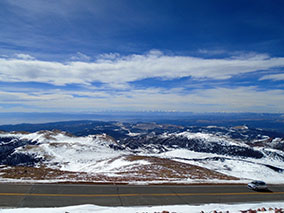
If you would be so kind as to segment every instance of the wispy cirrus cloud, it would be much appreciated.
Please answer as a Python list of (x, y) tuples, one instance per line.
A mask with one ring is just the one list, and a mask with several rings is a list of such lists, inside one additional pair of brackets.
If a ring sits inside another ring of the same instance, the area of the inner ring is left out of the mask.
[(284, 74), (280, 73), (282, 74), (278, 74), (264, 75), (264, 76), (259, 79), (261, 80), (268, 80), (279, 81), (283, 81), (284, 79)]
[[(68, 109), (69, 112), (92, 111), (99, 111), (108, 109), (130, 111), (155, 110), (161, 110), (168, 111), (173, 110), (177, 111), (210, 112), (218, 112), (222, 111), (231, 112), (282, 112), (284, 105), (284, 91), (277, 89), (262, 91), (255, 87), (238, 87), (236, 88), (224, 88), (202, 89), (197, 89), (188, 93), (181, 88), (177, 88), (168, 90), (159, 88), (137, 89), (118, 91), (110, 93), (106, 91), (76, 91), (54, 90), (43, 91), (17, 92), (0, 92), (0, 104), (11, 104), (24, 106), (28, 109), (37, 109), (37, 111), (44, 111), (47, 109), (50, 111), (60, 111)], [(13, 108), (9, 107), (1, 111), (13, 111)]]
[(148, 78), (153, 78), (172, 79), (186, 77), (191, 77), (197, 79), (227, 79), (236, 75), (253, 72), (260, 70), (269, 70), (275, 68), (284, 67), (284, 57), (269, 57), (266, 55), (253, 55), (249, 57), (241, 57), (217, 59), (208, 59), (186, 56), (175, 56), (165, 55), (161, 52), (156, 50), (148, 53), (139, 55), (135, 54), (126, 56), (121, 56), (116, 54), (101, 56), (95, 61), (69, 61), (65, 63), (53, 61), (45, 61), (37, 60), (30, 56), (22, 54), (22, 57), (12, 58), (0, 58), (0, 80), (11, 82), (35, 82), (48, 83), (56, 85), (64, 85), (73, 83), (88, 85), (96, 81), (111, 85), (126, 84), (130, 82)]
[(80, 52), (77, 52), (77, 54), (72, 56), (71, 55), (71, 60), (74, 61), (88, 61), (92, 58), (91, 57), (84, 54)]

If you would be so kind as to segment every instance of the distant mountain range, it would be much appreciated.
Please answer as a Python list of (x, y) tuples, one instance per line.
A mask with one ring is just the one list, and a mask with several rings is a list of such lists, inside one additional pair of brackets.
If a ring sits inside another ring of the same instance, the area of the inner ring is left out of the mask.
[[(117, 121), (129, 123), (133, 123), (142, 122), (146, 123), (153, 122), (160, 124), (171, 124), (185, 126), (199, 126), (204, 127), (212, 125), (226, 127), (245, 125), (254, 128), (260, 128), (284, 133), (284, 114), (266, 113), (201, 113), (179, 112), (103, 112), (99, 113), (25, 113), (0, 113), (0, 124), (18, 124), (14, 126), (8, 125), (0, 126), (1, 130), (11, 131), (15, 130), (19, 131), (23, 130), (30, 131), (37, 131), (43, 128), (51, 129), (55, 128), (59, 129), (64, 128), (68, 131), (68, 125), (72, 130), (72, 126), (76, 126), (77, 123), (84, 123), (88, 124), (89, 121), (98, 121), (97, 123), (103, 121), (107, 122), (112, 121)], [(33, 123), (37, 125), (31, 125), (26, 123)], [(58, 122), (60, 121), (69, 121), (67, 122)]]

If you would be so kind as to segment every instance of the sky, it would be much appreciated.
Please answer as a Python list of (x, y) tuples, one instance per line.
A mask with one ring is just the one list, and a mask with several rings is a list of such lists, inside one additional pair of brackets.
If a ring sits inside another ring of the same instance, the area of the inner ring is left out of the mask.
[(284, 1), (279, 0), (147, 0), (18, 0), (0, 0), (0, 112), (69, 112), (74, 113), (112, 111), (170, 111), (193, 112), (257, 112), (284, 113)]

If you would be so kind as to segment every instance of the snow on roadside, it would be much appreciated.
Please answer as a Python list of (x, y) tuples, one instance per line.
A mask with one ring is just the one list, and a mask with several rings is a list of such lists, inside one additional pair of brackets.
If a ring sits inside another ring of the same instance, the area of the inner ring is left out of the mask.
[[(89, 213), (93, 212), (100, 213), (111, 213), (115, 212), (132, 213), (139, 213), (146, 212), (150, 213), (167, 211), (171, 213), (171, 212), (180, 213), (199, 213), (203, 210), (205, 213), (212, 212), (215, 210), (218, 212), (224, 212), (228, 211), (231, 213), (238, 213), (242, 210), (246, 210), (251, 209), (256, 210), (260, 208), (264, 208), (268, 211), (265, 212), (273, 212), (276, 207), (277, 209), (284, 208), (284, 202), (265, 202), (263, 203), (250, 203), (228, 204), (207, 204), (198, 206), (196, 205), (180, 205), (158, 206), (151, 206), (141, 207), (143, 206), (135, 207), (106, 207), (94, 205), (82, 205), (65, 207), (49, 208), (24, 208), (12, 209), (14, 208), (6, 209), (0, 209), (0, 213), (27, 213), (25, 212), (34, 213), (40, 212), (43, 213), (60, 213), (64, 212), (73, 213)], [(273, 209), (273, 210), (269, 211), (269, 208)]]

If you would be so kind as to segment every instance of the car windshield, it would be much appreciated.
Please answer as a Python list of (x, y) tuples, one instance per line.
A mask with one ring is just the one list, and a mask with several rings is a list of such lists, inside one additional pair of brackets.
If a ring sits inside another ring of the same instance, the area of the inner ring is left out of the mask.
[(265, 185), (265, 183), (261, 181), (255, 181), (251, 183), (254, 183), (252, 184), (261, 185)]

